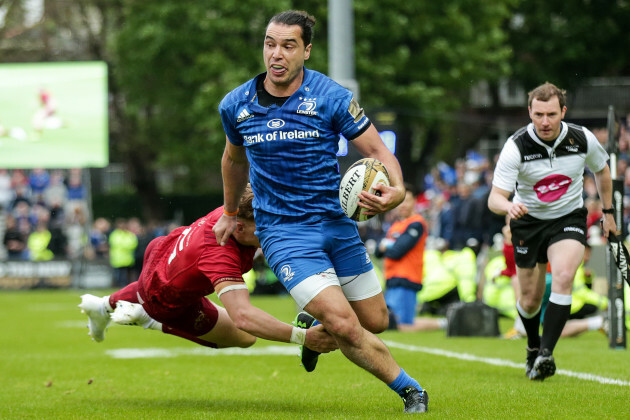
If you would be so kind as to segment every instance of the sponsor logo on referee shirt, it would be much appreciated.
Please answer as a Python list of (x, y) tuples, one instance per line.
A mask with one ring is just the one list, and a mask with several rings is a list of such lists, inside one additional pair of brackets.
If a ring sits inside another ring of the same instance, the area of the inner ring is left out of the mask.
[(578, 152), (579, 150), (578, 146), (576, 145), (569, 145), (565, 146), (565, 149), (570, 152)]
[(543, 155), (539, 153), (534, 153), (536, 154), (532, 154), (523, 156), (524, 161), (528, 161), (538, 159), (542, 159), (543, 157)]
[(564, 227), (564, 232), (576, 232), (581, 234), (584, 235), (584, 231), (581, 229), (577, 227), (568, 226), (570, 227)]
[(562, 197), (568, 190), (572, 182), (572, 179), (562, 174), (555, 174), (545, 177), (534, 185), (534, 190), (541, 201), (546, 202), (552, 202)]

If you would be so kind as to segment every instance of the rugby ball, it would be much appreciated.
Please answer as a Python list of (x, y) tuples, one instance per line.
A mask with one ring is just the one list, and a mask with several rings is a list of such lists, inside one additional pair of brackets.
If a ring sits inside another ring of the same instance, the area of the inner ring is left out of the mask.
[(373, 189), (378, 183), (390, 186), (389, 176), (385, 165), (376, 159), (370, 158), (365, 158), (356, 162), (348, 168), (341, 180), (339, 190), (339, 198), (342, 209), (349, 218), (356, 221), (366, 221), (375, 215), (363, 214), (366, 210), (358, 205), (359, 195), (363, 190), (373, 194), (381, 194)]

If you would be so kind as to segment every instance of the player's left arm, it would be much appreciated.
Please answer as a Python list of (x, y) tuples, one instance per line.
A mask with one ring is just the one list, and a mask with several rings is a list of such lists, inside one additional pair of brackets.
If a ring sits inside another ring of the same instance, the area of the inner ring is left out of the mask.
[(395, 155), (386, 147), (374, 125), (370, 125), (365, 131), (351, 142), (362, 156), (376, 159), (383, 163), (387, 169), (390, 182), (390, 186), (379, 184), (375, 189), (380, 192), (380, 196), (363, 191), (359, 194), (360, 200), (358, 205), (369, 210), (366, 214), (376, 214), (386, 212), (396, 207), (404, 200), (405, 192), (401, 167)]
[[(603, 209), (612, 208), (612, 178), (609, 166), (605, 165), (603, 169), (595, 173), (595, 181)], [(609, 232), (617, 233), (617, 229), (614, 214), (604, 213), (602, 222), (604, 237), (608, 237)]]

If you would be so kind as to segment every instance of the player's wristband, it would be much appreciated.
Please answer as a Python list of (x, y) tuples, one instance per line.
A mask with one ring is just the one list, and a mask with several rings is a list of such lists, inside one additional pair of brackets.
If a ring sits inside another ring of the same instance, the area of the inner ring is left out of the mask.
[(228, 216), (236, 216), (238, 214), (239, 210), (238, 208), (233, 212), (229, 212), (225, 210), (225, 208), (224, 207), (223, 212), (224, 214)]
[(615, 213), (615, 209), (612, 207), (610, 208), (608, 208), (602, 209), (602, 213), (605, 214), (613, 214)]
[(291, 335), (290, 342), (295, 344), (304, 345), (306, 337), (306, 334), (307, 330), (305, 329), (300, 328), (296, 327), (294, 327), (293, 326)]

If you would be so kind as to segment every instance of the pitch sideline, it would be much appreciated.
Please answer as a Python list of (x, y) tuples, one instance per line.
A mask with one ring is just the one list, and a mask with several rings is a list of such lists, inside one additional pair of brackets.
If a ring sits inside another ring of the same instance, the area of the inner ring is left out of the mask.
[[(499, 366), (504, 366), (522, 369), (524, 368), (524, 363), (516, 363), (508, 360), (496, 358), (480, 357), (466, 353), (459, 353), (441, 349), (431, 348), (404, 344), (391, 341), (383, 341), (391, 348), (395, 348), (405, 350), (425, 353), (468, 361), (479, 362)], [(563, 375), (580, 379), (597, 382), (610, 385), (626, 386), (630, 386), (630, 382), (618, 379), (610, 378), (588, 373), (576, 372), (563, 369), (556, 370), (556, 375)]]

